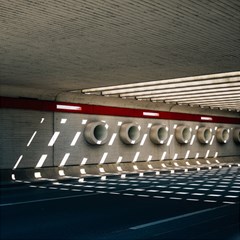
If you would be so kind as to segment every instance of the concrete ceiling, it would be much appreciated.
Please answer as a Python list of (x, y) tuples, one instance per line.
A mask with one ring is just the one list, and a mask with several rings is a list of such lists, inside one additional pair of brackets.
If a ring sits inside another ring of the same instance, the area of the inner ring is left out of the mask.
[(130, 83), (142, 82), (180, 77), (236, 71), (240, 71), (240, 0), (105, 0), (53, 0), (49, 1), (41, 0), (1, 0), (0, 7), (0, 80), (1, 86), (31, 87), (40, 89), (61, 91)]

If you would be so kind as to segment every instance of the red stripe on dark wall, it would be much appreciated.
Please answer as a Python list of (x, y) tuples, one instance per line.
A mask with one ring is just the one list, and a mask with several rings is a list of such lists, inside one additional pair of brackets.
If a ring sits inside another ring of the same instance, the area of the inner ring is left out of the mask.
[(240, 118), (235, 118), (216, 116), (201, 115), (184, 113), (169, 112), (149, 110), (143, 109), (138, 109), (115, 107), (105, 106), (82, 104), (71, 103), (63, 102), (59, 102), (40, 100), (28, 99), (18, 98), (0, 97), (0, 108), (25, 109), (41, 111), (62, 112), (89, 114), (101, 115), (116, 116), (131, 117), (144, 118), (163, 119), (176, 120), (191, 121), (204, 122), (227, 123), (240, 124)]

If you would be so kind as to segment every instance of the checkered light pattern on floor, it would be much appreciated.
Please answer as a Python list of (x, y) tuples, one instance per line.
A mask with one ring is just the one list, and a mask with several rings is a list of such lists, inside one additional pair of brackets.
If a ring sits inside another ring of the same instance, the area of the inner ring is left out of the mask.
[[(47, 189), (57, 191), (55, 190), (74, 192), (80, 194), (101, 194), (122, 195), (128, 197), (136, 197), (162, 199), (177, 200), (214, 203), (235, 204), (239, 202), (240, 196), (240, 168), (236, 166), (232, 166), (231, 168), (226, 168), (196, 171), (182, 173), (164, 174), (157, 176), (146, 175), (140, 176), (134, 176), (123, 178), (100, 178), (92, 180), (90, 179), (82, 182), (81, 179), (72, 178), (74, 179), (67, 181), (52, 180), (42, 183), (37, 183), (24, 181), (30, 188)], [(17, 182), (21, 182), (18, 179)]]

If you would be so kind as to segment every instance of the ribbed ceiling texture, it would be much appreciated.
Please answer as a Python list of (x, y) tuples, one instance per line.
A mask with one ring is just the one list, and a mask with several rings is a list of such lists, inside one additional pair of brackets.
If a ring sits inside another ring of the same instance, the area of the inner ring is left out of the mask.
[[(198, 105), (208, 106), (212, 100), (212, 107), (220, 106), (235, 110), (240, 109), (239, 75), (240, 65), (240, 0), (90, 0), (0, 0), (0, 82), (2, 86), (12, 86), (29, 87), (48, 90), (53, 89), (61, 91), (77, 90), (136, 83), (143, 83), (142, 88), (146, 88), (145, 94), (116, 93), (122, 97), (134, 97), (141, 100), (148, 98), (153, 101), (177, 102), (183, 104), (195, 104), (197, 100)], [(200, 78), (197, 83), (185, 81), (187, 77), (223, 73), (238, 72), (237, 76), (222, 77), (221, 83), (214, 78), (210, 81), (203, 83)], [(156, 92), (149, 94), (152, 90), (148, 85), (158, 80)], [(191, 99), (194, 94), (204, 93), (205, 90), (211, 90), (199, 96), (200, 99)], [(167, 96), (167, 89), (171, 89), (171, 94)], [(226, 97), (230, 90), (232, 95)], [(215, 87), (219, 87), (218, 91), (214, 91)], [(205, 98), (209, 100), (206, 105)]]
[(85, 94), (100, 94), (104, 96), (115, 96), (123, 98), (134, 98), (137, 100), (149, 100), (153, 102), (162, 102), (170, 104), (179, 104), (193, 106), (207, 107), (234, 110), (239, 111), (240, 107), (240, 71), (236, 72), (217, 74), (203, 75), (199, 76), (155, 81), (137, 83), (133, 84), (118, 85), (105, 87), (85, 89), (81, 90)]

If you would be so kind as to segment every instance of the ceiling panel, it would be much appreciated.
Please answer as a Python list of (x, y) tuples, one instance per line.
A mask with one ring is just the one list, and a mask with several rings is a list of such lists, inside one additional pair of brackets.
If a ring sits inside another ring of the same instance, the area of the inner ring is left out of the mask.
[[(240, 2), (236, 0), (170, 0), (54, 0), (50, 1), (40, 0), (1, 0), (0, 7), (0, 86), (32, 87), (38, 89), (65, 91), (134, 83), (148, 82), (194, 76), (240, 71)], [(218, 83), (219, 91), (223, 92), (231, 88), (231, 84), (235, 89), (239, 80), (227, 82), (228, 86)], [(209, 84), (204, 85), (209, 91), (212, 89)], [(189, 91), (202, 91), (199, 87)]]
[(240, 71), (226, 73), (205, 75), (192, 77), (171, 79), (137, 83), (121, 85), (117, 85), (104, 87), (84, 89), (80, 92), (84, 94), (94, 94), (106, 96), (111, 96), (123, 98), (133, 98), (137, 100), (142, 100), (156, 102), (162, 102), (172, 104), (183, 104), (193, 106), (208, 107), (217, 108), (240, 111)]

